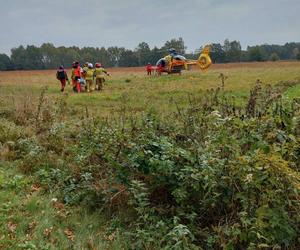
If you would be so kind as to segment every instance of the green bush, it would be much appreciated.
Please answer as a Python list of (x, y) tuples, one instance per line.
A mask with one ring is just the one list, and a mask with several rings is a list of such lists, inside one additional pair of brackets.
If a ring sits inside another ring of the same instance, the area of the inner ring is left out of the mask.
[(23, 128), (19, 126), (18, 126), (14, 123), (3, 118), (1, 118), (0, 121), (0, 142), (3, 143), (10, 141), (16, 142), (23, 134)]
[[(275, 249), (284, 248), (299, 249), (300, 216), (299, 133), (299, 107), (283, 100), (279, 90), (261, 86), (259, 80), (252, 90), (245, 107), (238, 106), (220, 90), (210, 90), (199, 99), (191, 100), (188, 108), (182, 109), (177, 107), (178, 112), (171, 116), (162, 118), (152, 113), (144, 114), (138, 120), (121, 113), (120, 122), (106, 121), (85, 117), (78, 126), (68, 126), (64, 123), (54, 123), (46, 130), (36, 137), (18, 140), (16, 148), (20, 167), (26, 167), (34, 172), (47, 191), (55, 190), (66, 204), (88, 206), (92, 209), (99, 208), (113, 218), (129, 226), (119, 226), (118, 230), (131, 240), (133, 249), (258, 249), (262, 248)], [(122, 211), (126, 211), (126, 219), (119, 216)], [(48, 138), (47, 143), (41, 138)]]
[(280, 58), (277, 53), (272, 53), (270, 56), (269, 61), (276, 61), (280, 60)]

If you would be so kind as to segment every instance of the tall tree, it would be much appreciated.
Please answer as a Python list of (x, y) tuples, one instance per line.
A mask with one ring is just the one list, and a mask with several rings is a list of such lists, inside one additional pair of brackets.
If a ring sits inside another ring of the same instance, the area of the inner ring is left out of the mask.
[(53, 45), (54, 44), (49, 43), (45, 43), (40, 47), (42, 56), (42, 61), (44, 65), (45, 68), (48, 69), (56, 68), (57, 66), (57, 65), (61, 64), (58, 52), (60, 50)]
[(138, 57), (139, 63), (140, 66), (145, 65), (151, 61), (151, 51), (149, 46), (146, 42), (142, 42), (141, 44), (140, 42), (135, 51)]
[(99, 48), (98, 47), (96, 51), (97, 55), (97, 60), (94, 62), (98, 62), (104, 65), (104, 67), (111, 67), (115, 65), (110, 61), (110, 55), (108, 51), (103, 47)]
[(5, 54), (0, 54), (0, 71), (12, 70), (13, 69), (13, 65), (9, 57)]
[(151, 51), (149, 61), (152, 64), (154, 64), (161, 58), (166, 54), (160, 49), (155, 46)]
[(25, 49), (22, 45), (17, 48), (12, 48), (11, 51), (11, 60), (15, 66), (15, 69), (20, 70), (25, 69), (27, 68), (26, 61), (27, 54)]
[(297, 59), (300, 53), (298, 48), (297, 47), (293, 49), (292, 52), (292, 57), (293, 59)]
[(161, 49), (167, 52), (169, 50), (167, 49), (173, 48), (180, 54), (182, 55), (185, 54), (186, 46), (184, 44), (183, 38), (179, 37), (178, 39), (174, 39), (174, 38), (169, 41), (166, 41), (166, 42), (162, 48)]
[(139, 60), (137, 54), (130, 50), (124, 50), (123, 52), (122, 50), (119, 60), (119, 66), (124, 67), (132, 67), (139, 66)]
[(248, 47), (248, 53), (249, 61), (263, 61), (263, 56), (261, 50), (259, 46), (256, 46), (252, 47)]
[(115, 66), (119, 66), (119, 61), (123, 52), (125, 51), (125, 48), (121, 47), (123, 48), (115, 47), (109, 47), (107, 50), (110, 57), (111, 65), (115, 67)]
[(26, 68), (29, 69), (44, 69), (43, 58), (43, 56), (41, 52), (40, 48), (37, 47), (33, 45), (28, 45), (26, 49), (26, 59), (27, 63)]
[(213, 62), (216, 63), (222, 63), (226, 61), (226, 54), (224, 48), (221, 44), (217, 43), (213, 43), (211, 47), (211, 50), (210, 55), (212, 59)]
[(224, 42), (224, 47), (226, 46), (226, 49), (225, 49), (227, 60), (230, 62), (237, 62), (241, 61), (241, 59), (242, 51), (240, 42), (236, 41), (233, 41), (229, 43), (229, 50), (227, 47), (228, 45), (226, 41), (226, 44)]

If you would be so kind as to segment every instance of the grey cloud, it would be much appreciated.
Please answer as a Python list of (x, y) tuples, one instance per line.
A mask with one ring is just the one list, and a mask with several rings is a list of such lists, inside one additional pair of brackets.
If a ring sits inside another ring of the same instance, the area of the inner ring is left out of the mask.
[(1, 4), (0, 27), (2, 31), (0, 42), (0, 52), (8, 53), (12, 47), (30, 44), (40, 45), (44, 42), (51, 42), (58, 46), (62, 45), (69, 46), (124, 46), (128, 48), (134, 48), (139, 42), (146, 41), (152, 46), (161, 46), (166, 40), (176, 37), (183, 37), (189, 50), (193, 50), (207, 42), (222, 42), (226, 38), (240, 40), (243, 46), (264, 43), (283, 43), (291, 41), (300, 41), (300, 30), (298, 26), (300, 22), (300, 16), (298, 12), (300, 8), (300, 1), (296, 0), (188, 0), (132, 0), (128, 1), (120, 0), (67, 0), (63, 1), (55, 0), (48, 1), (44, 0), (12, 0), (8, 1), (0, 0)]

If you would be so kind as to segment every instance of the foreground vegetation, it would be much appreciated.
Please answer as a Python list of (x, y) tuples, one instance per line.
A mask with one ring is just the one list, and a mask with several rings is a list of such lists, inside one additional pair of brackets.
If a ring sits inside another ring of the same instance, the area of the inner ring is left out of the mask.
[[(295, 78), (288, 81), (276, 81), (272, 86), (260, 81), (249, 82), (244, 88), (225, 82), (224, 87), (219, 81), (211, 88), (199, 92), (187, 91), (184, 99), (181, 91), (173, 92), (173, 98), (169, 95), (156, 99), (169, 106), (168, 111), (155, 105), (138, 110), (129, 109), (136, 104), (130, 96), (123, 96), (113, 114), (108, 115), (96, 113), (97, 106), (74, 103), (83, 96), (54, 95), (51, 89), (43, 89), (39, 94), (13, 101), (2, 97), (0, 128), (1, 155), (0, 176), (0, 198), (2, 202), (0, 218), (0, 248), (9, 249), (221, 249), (300, 249), (300, 202), (299, 198), (300, 184), (299, 163), (300, 147), (300, 104), (295, 94), (299, 88), (299, 80)], [(174, 78), (149, 79), (158, 91), (175, 83), (182, 87), (181, 79), (194, 88), (193, 82), (198, 75), (181, 76), (178, 81)], [(110, 87), (114, 88), (125, 79), (121, 78), (114, 81)], [(133, 82), (140, 78), (125, 76)], [(97, 97), (95, 103), (101, 102), (101, 97)], [(131, 88), (137, 97), (138, 91)]]

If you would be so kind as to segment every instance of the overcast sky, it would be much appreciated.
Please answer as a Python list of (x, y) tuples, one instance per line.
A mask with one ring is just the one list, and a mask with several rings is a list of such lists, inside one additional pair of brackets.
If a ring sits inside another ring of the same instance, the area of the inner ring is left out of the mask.
[(232, 40), (239, 40), (244, 48), (248, 45), (253, 45), (266, 43), (271, 44), (282, 44), (293, 41), (300, 42), (300, 0), (168, 0), (46, 0), (0, 0), (1, 7), (0, 22), (1, 33), (0, 38), (0, 53), (9, 53), (11, 48), (21, 45), (40, 45), (45, 42), (50, 42), (57, 46), (92, 46), (96, 47), (123, 46), (127, 48), (134, 49), (140, 42), (145, 41), (152, 47), (156, 45), (161, 47), (167, 39), (183, 37), (189, 52), (208, 42), (223, 42), (226, 37)]

